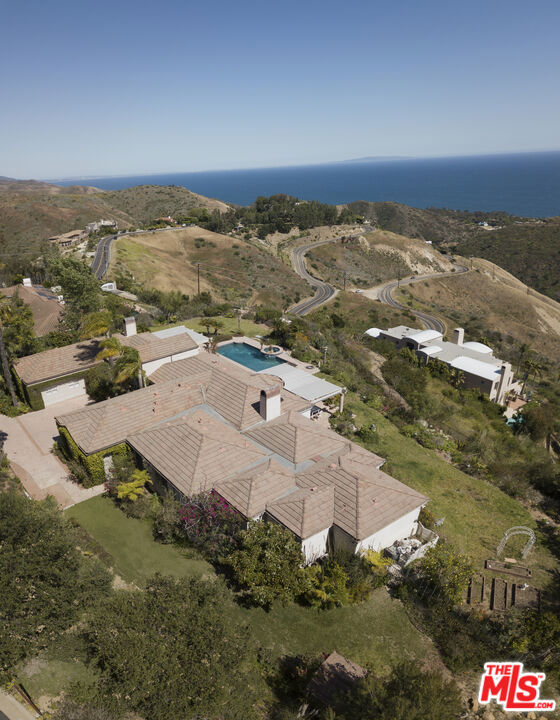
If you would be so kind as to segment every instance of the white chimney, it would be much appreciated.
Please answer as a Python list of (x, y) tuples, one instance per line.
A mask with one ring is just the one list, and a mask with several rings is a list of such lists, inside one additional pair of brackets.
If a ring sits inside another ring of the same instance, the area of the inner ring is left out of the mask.
[(22, 282), (23, 286), (28, 287), (32, 287), (32, 282), (30, 278), (23, 278)]
[(137, 334), (136, 322), (134, 317), (127, 317), (124, 321), (125, 324), (124, 333), (126, 337), (129, 337)]
[(260, 395), (260, 413), (265, 421), (270, 421), (280, 416), (281, 412), (281, 389), (280, 385), (275, 385), (269, 388), (261, 390)]
[(453, 332), (453, 343), (459, 345), (463, 345), (464, 339), (464, 329), (462, 328), (455, 328)]
[(499, 404), (504, 404), (505, 399), (510, 386), (512, 377), (511, 364), (503, 360), (500, 370), (500, 377), (496, 393), (495, 402)]

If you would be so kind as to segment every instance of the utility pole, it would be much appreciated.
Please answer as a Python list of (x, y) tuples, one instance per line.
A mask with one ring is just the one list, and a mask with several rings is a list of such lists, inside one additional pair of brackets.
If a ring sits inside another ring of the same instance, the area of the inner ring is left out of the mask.
[(400, 287), (401, 272), (399, 268), (397, 272), (397, 277), (398, 281), (397, 283), (397, 287)]
[(200, 295), (200, 263), (197, 263), (197, 285), (198, 291), (197, 289), (197, 294)]
[(323, 359), (323, 364), (326, 364), (326, 360), (327, 354), (328, 346), (324, 346), (323, 351), (324, 352)]

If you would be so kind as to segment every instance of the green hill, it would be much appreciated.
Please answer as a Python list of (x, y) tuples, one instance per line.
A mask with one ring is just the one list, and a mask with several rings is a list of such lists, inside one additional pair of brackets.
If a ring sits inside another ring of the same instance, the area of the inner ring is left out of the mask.
[(560, 218), (550, 218), (542, 221), (534, 221), (510, 225), (490, 231), (483, 231), (468, 239), (461, 241), (457, 246), (457, 252), (464, 256), (472, 256), (484, 258), (499, 265), (530, 286), (560, 302)]

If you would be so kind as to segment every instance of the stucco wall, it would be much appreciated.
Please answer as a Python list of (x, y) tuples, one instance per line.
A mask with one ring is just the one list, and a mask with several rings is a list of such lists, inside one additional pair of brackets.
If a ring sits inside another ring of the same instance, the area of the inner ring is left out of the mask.
[(145, 363), (143, 363), (142, 367), (148, 377), (149, 376), (163, 365), (167, 363), (198, 355), (199, 350), (198, 346), (197, 348), (187, 351), (163, 358)]
[(384, 528), (359, 542), (356, 547), (356, 552), (369, 549), (380, 550), (390, 546), (397, 540), (403, 539), (412, 535), (415, 528), (415, 521), (419, 518), (420, 506)]
[(311, 563), (327, 554), (328, 548), (328, 544), (329, 528), (326, 529), (317, 533), (302, 541), (302, 550), (305, 556), (307, 563)]

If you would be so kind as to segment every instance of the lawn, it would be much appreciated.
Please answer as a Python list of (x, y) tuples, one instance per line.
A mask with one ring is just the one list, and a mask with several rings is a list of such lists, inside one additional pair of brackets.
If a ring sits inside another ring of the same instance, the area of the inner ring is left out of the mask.
[[(385, 471), (431, 498), (429, 508), (437, 518), (446, 518), (438, 533), (452, 542), (462, 551), (472, 556), (477, 569), (482, 569), (485, 558), (495, 558), (497, 545), (507, 529), (515, 525), (524, 525), (536, 530), (536, 523), (519, 502), (491, 484), (479, 478), (467, 475), (438, 456), (434, 451), (423, 448), (413, 439), (404, 437), (390, 421), (349, 394), (347, 406), (355, 413), (357, 425), (374, 423), (377, 428), (377, 438), (367, 448), (387, 459)], [(532, 583), (542, 588), (551, 581), (557, 562), (545, 546), (541, 534), (537, 531), (537, 544), (524, 563), (533, 569)], [(510, 553), (520, 545), (508, 545), (506, 551)]]
[[(270, 328), (263, 324), (255, 323), (241, 318), (239, 329), (238, 317), (230, 318), (223, 316), (216, 316), (214, 317), (223, 323), (223, 327), (219, 330), (220, 334), (241, 334), (248, 337), (253, 337), (256, 335), (260, 335), (264, 336), (270, 334)], [(155, 325), (150, 328), (152, 332), (172, 327), (183, 325), (193, 330), (207, 335), (207, 331), (203, 321), (206, 319), (202, 317), (197, 317), (171, 324), (167, 324)]]
[[(315, 655), (336, 650), (359, 662), (368, 663), (382, 671), (404, 655), (422, 658), (435, 652), (430, 642), (409, 621), (401, 603), (390, 598), (385, 589), (379, 589), (366, 603), (327, 611), (321, 611), (293, 604), (287, 607), (276, 607), (270, 613), (258, 608), (248, 609), (233, 604), (231, 622), (249, 624), (259, 645), (268, 650), (274, 658), (287, 654), (308, 654)], [(197, 577), (214, 574), (212, 567), (203, 560), (185, 558), (174, 546), (159, 544), (153, 540), (149, 522), (128, 518), (107, 498), (97, 497), (76, 505), (65, 513), (74, 518), (113, 556), (115, 571), (125, 579), (140, 586), (154, 573), (171, 574), (177, 577)]]
[(108, 497), (98, 496), (69, 508), (65, 513), (77, 520), (87, 532), (97, 540), (113, 558), (113, 570), (126, 581), (141, 586), (157, 572), (178, 577), (190, 577), (213, 576), (214, 571), (211, 565), (191, 551), (185, 554), (174, 546), (160, 544), (153, 540), (150, 522), (128, 518)]

